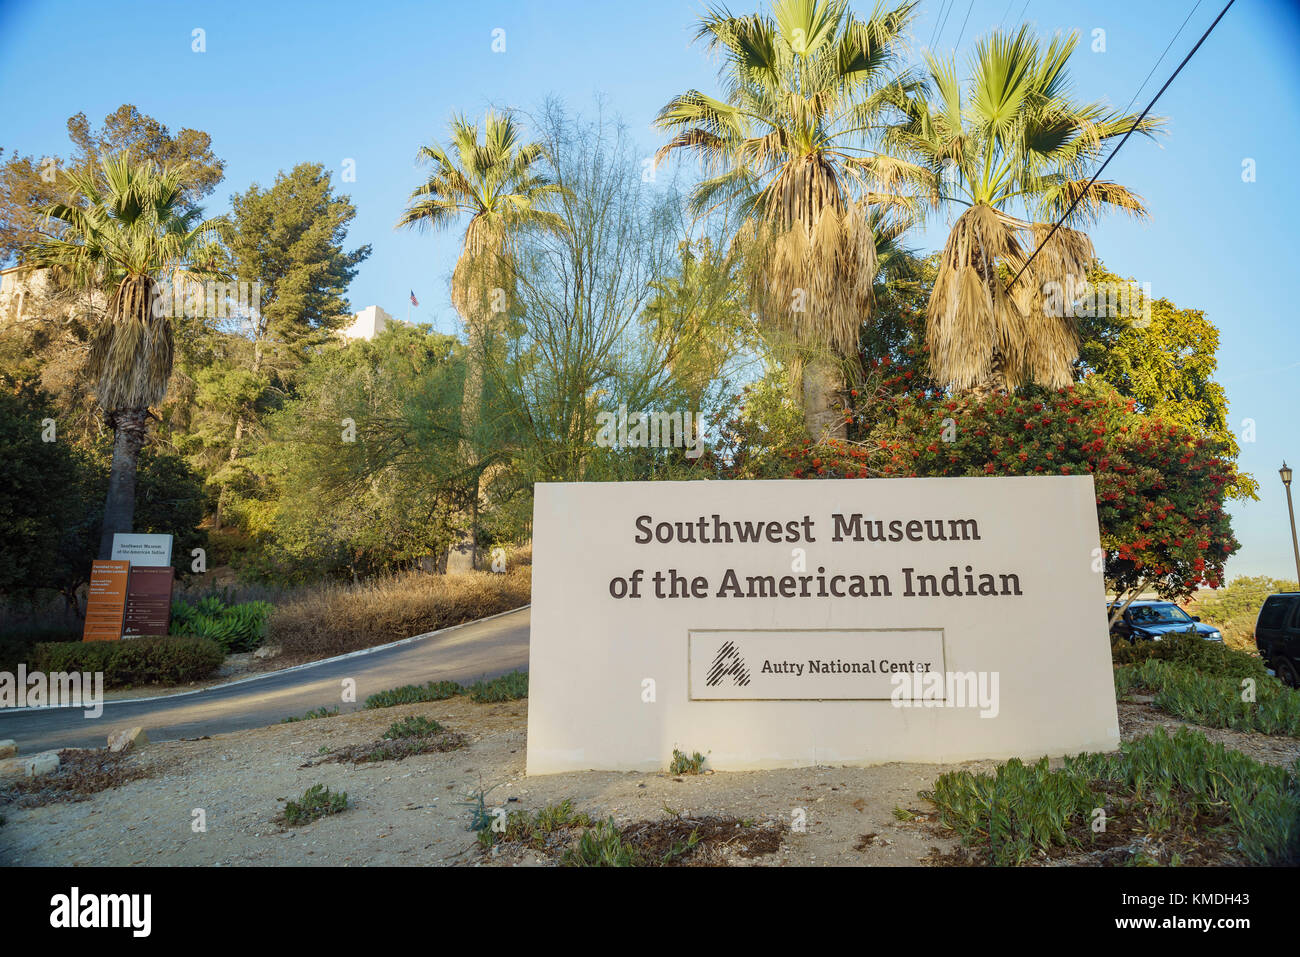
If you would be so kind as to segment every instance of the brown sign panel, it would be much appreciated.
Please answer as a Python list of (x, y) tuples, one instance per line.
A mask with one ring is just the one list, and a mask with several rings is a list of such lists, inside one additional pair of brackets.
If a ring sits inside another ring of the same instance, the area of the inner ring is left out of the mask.
[(92, 566), (83, 636), (83, 641), (117, 640), (121, 638), (124, 618), (130, 566), (128, 561), (95, 560)]
[(122, 633), (124, 637), (147, 636), (165, 636), (169, 632), (171, 601), (174, 572), (172, 567), (133, 566), (130, 570), (129, 585), (127, 593), (124, 624)]

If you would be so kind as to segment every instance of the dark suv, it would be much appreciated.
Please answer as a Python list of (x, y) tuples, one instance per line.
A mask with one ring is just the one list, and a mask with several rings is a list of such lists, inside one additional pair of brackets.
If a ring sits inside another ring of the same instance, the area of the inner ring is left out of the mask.
[(1255, 626), (1255, 641), (1261, 656), (1284, 683), (1292, 687), (1300, 687), (1300, 593), (1282, 593), (1269, 596), (1265, 600)]
[[(1112, 638), (1123, 637), (1131, 641), (1142, 640), (1159, 640), (1165, 634), (1179, 632), (1195, 632), (1207, 640), (1222, 641), (1222, 635), (1218, 628), (1200, 622), (1199, 618), (1189, 615), (1174, 603), (1161, 601), (1133, 601), (1121, 617), (1111, 628)], [(1107, 612), (1113, 612), (1114, 605), (1110, 605)]]

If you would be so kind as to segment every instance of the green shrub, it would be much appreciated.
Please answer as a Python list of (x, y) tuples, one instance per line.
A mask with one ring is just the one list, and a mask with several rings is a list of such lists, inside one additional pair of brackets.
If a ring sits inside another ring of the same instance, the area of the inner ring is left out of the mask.
[(30, 668), (35, 668), (34, 661), (35, 646), (42, 643), (63, 642), (81, 642), (81, 632), (68, 629), (44, 628), (40, 629), (28, 629), (0, 632), (0, 671), (16, 673), (18, 664), (26, 664)]
[(1144, 814), (1147, 833), (1168, 832), (1176, 815), (1222, 815), (1226, 810), (1227, 832), (1234, 848), (1254, 863), (1290, 863), (1300, 854), (1300, 761), (1290, 768), (1265, 764), (1209, 740), (1201, 733), (1182, 727), (1171, 737), (1163, 729), (1121, 746), (1119, 753), (1087, 753), (1066, 759), (1062, 768), (1051, 771), (1045, 758), (1030, 767), (1015, 758), (998, 767), (993, 774), (958, 771), (939, 776), (933, 789), (920, 794), (936, 806), (941, 823), (956, 830), (965, 844), (983, 850), (992, 864), (1022, 864), (1038, 849), (1082, 844), (1091, 834), (1089, 822), (1092, 811), (1120, 799), (1135, 805), (1127, 813)]
[(515, 671), (487, 681), (479, 681), (464, 690), (475, 703), (494, 703), (524, 699), (528, 694), (528, 673), (524, 671)]
[(300, 717), (293, 716), (287, 717), (280, 722), (282, 723), (293, 723), (303, 721), (307, 721), (336, 716), (340, 713), (339, 708), (328, 709), (323, 707), (309, 711), (304, 715)]
[(172, 604), (172, 633), (176, 635), (205, 637), (217, 642), (228, 654), (252, 651), (265, 640), (272, 605), (264, 601), (254, 601), (228, 605), (219, 596), (208, 596), (193, 604), (178, 600)]
[(308, 789), (298, 801), (291, 800), (287, 803), (284, 814), (285, 821), (291, 826), (303, 825), (322, 817), (342, 812), (348, 805), (347, 792), (333, 792), (326, 786), (318, 784)]
[(587, 829), (582, 835), (576, 845), (566, 850), (560, 863), (565, 866), (592, 867), (631, 867), (637, 865), (637, 855), (634, 849), (624, 842), (620, 830), (611, 818)]
[(400, 721), (392, 723), (383, 736), (384, 739), (392, 740), (415, 737), (420, 738), (427, 737), (441, 733), (444, 729), (440, 723), (422, 716), (408, 716)]
[[(1122, 697), (1136, 689), (1144, 689), (1154, 693), (1154, 706), (1174, 715), (1204, 726), (1257, 732), (1273, 735), (1300, 736), (1300, 692), (1289, 689), (1275, 678), (1264, 674), (1237, 675), (1208, 672), (1180, 662), (1151, 659), (1137, 665), (1122, 666), (1115, 671), (1116, 696)], [(1243, 700), (1243, 682), (1246, 678), (1254, 681), (1254, 701)]]
[(170, 636), (166, 637), (144, 637), (112, 641), (42, 643), (35, 646), (31, 668), (45, 672), (103, 672), (106, 688), (156, 683), (169, 684), (192, 682), (206, 677), (224, 662), (225, 654), (219, 645), (207, 638)]
[(1175, 633), (1158, 640), (1139, 640), (1131, 643), (1126, 639), (1118, 639), (1112, 646), (1112, 660), (1117, 665), (1139, 664), (1149, 659), (1179, 663), (1210, 674), (1240, 678), (1268, 678), (1266, 666), (1258, 655), (1230, 648), (1220, 641), (1208, 641), (1193, 634)]
[(366, 700), (364, 707), (370, 709), (445, 700), (458, 695), (468, 695), (475, 703), (495, 703), (526, 698), (528, 691), (528, 672), (517, 671), (486, 681), (478, 681), (467, 687), (452, 681), (431, 681), (424, 685), (407, 685), (370, 695)]
[(458, 683), (450, 681), (431, 681), (424, 685), (407, 685), (370, 695), (365, 701), (364, 708), (371, 709), (389, 707), (406, 704), (430, 702), (445, 700), (464, 692)]
[(692, 755), (688, 755), (674, 747), (672, 760), (668, 772), (673, 775), (696, 775), (701, 773), (706, 757), (697, 751)]

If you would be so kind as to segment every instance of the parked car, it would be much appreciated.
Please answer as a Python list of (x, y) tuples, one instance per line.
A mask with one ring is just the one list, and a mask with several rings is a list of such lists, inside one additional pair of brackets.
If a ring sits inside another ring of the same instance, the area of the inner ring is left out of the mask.
[[(1180, 632), (1191, 632), (1199, 634), (1207, 640), (1222, 641), (1222, 635), (1219, 629), (1207, 624), (1201, 623), (1199, 618), (1188, 614), (1173, 602), (1148, 600), (1132, 602), (1120, 618), (1111, 627), (1112, 638), (1123, 637), (1131, 641), (1144, 640), (1159, 640), (1166, 634)], [(1107, 611), (1113, 613), (1114, 605), (1110, 604)]]
[(1263, 603), (1255, 628), (1255, 641), (1260, 655), (1283, 682), (1291, 687), (1300, 687), (1300, 606), (1300, 593), (1281, 593), (1268, 596)]

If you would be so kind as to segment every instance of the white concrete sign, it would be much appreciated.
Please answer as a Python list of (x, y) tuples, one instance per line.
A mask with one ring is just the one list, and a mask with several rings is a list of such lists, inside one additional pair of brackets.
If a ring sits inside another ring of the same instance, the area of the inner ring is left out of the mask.
[(173, 535), (168, 534), (128, 533), (114, 533), (111, 560), (127, 560), (134, 566), (169, 566), (171, 561)]
[(535, 491), (527, 772), (537, 774), (589, 769), (656, 770), (667, 766), (673, 749), (704, 752), (715, 770), (1037, 757), (1117, 748), (1118, 733), (1092, 477), (1054, 477), (731, 482), (540, 484)]

